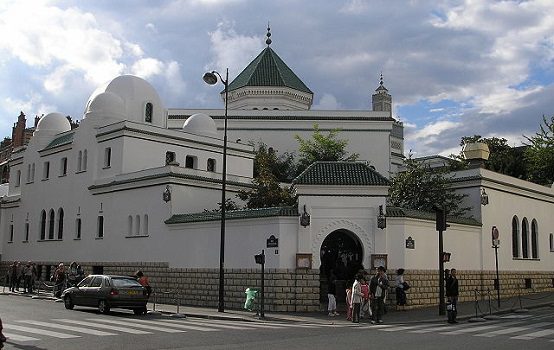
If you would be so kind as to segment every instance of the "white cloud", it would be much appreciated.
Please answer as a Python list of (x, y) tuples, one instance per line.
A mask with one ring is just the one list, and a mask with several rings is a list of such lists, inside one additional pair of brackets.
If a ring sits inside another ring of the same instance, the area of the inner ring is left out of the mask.
[(340, 104), (337, 100), (336, 97), (331, 94), (327, 93), (324, 93), (319, 100), (318, 104), (313, 105), (313, 109), (316, 110), (335, 110), (340, 109), (342, 108)]
[(412, 135), (415, 139), (424, 141), (435, 136), (437, 136), (444, 132), (444, 131), (453, 129), (461, 125), (460, 123), (449, 121), (437, 121), (427, 125), (422, 129), (415, 132)]
[(164, 71), (165, 67), (164, 63), (156, 59), (152, 58), (145, 58), (139, 60), (135, 62), (131, 68), (132, 74), (139, 76), (145, 79), (147, 79), (152, 76), (161, 74)]

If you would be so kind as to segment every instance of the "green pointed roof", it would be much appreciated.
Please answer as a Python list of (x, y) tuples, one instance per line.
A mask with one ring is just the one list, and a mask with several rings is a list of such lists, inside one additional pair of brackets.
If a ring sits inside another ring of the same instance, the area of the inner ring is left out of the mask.
[(295, 184), (316, 185), (328, 185), (379, 186), (387, 186), (390, 184), (389, 180), (380, 174), (375, 170), (366, 164), (359, 162), (337, 161), (317, 161), (312, 164), (293, 181)]
[(312, 92), (268, 45), (230, 84), (229, 85), (229, 92), (247, 86), (272, 86), (287, 87), (304, 92), (312, 94)]

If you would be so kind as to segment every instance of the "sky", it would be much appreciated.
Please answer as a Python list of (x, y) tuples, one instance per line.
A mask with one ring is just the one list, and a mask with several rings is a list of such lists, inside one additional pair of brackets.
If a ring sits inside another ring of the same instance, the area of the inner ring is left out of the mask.
[(405, 154), (411, 151), (415, 156), (459, 154), (461, 136), (506, 137), (510, 146), (517, 146), (538, 131), (544, 115), (554, 115), (554, 0), (520, 1), (464, 0), (451, 1), (347, 0), (158, 0), (96, 0), (92, 1), (0, 0), (0, 136), (11, 136), (11, 129), (21, 110), (26, 114), (29, 126), (37, 115), (59, 112), (81, 120), (87, 99), (97, 87), (122, 74), (134, 74), (147, 80), (155, 87), (167, 108), (224, 108), (218, 91), (203, 83), (203, 72), (228, 68), (231, 81), (264, 49), (268, 22), (271, 28), (272, 48), (315, 94), (312, 109), (371, 110), (371, 95), (378, 86), (380, 74), (393, 98), (393, 116), (404, 123)]

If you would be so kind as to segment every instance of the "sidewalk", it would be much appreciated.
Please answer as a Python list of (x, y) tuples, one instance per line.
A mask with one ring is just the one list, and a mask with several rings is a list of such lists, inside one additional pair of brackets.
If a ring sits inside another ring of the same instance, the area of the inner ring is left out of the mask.
[[(530, 295), (512, 297), (501, 300), (501, 307), (497, 308), (496, 300), (492, 300), (491, 311), (489, 311), (489, 300), (480, 300), (477, 305), (477, 313), (475, 302), (466, 302), (458, 303), (458, 320), (465, 321), (478, 317), (491, 314), (495, 315), (513, 312), (524, 312), (530, 309), (541, 307), (554, 307), (554, 292), (543, 292)], [(413, 323), (441, 322), (446, 320), (446, 315), (439, 315), (438, 306), (427, 307), (402, 311), (391, 310), (389, 305), (389, 311), (383, 318), (386, 324)], [(260, 320), (253, 312), (245, 310), (226, 310), (222, 314), (213, 308), (189, 306), (179, 306), (179, 313), (187, 317), (250, 322), (256, 322)], [(270, 321), (334, 324), (343, 323), (348, 323), (344, 311), (338, 317), (329, 317), (326, 312), (302, 312), (290, 313), (265, 311), (265, 320)], [(171, 316), (177, 314), (177, 305), (148, 303), (148, 308), (151, 314), (154, 309), (164, 315)], [(62, 302), (53, 297), (51, 292), (41, 292), (40, 295), (35, 294), (26, 294), (19, 292), (11, 293), (7, 288), (3, 293), (0, 288), (0, 295), (25, 296), (35, 299), (44, 299)], [(362, 323), (369, 321), (366, 319), (361, 319)]]
[[(522, 296), (520, 305), (520, 298), (516, 296), (510, 298), (502, 299), (500, 309), (497, 308), (496, 300), (491, 301), (491, 314), (504, 314), (512, 312), (524, 312), (532, 308), (554, 306), (554, 292), (545, 292), (531, 295)], [(403, 311), (390, 310), (383, 318), (386, 324), (437, 322), (446, 321), (447, 315), (439, 315), (438, 306), (434, 306)], [(344, 312), (336, 317), (329, 317), (326, 312), (299, 312), (295, 313), (265, 312), (265, 319), (271, 321), (278, 321), (332, 324), (348, 322)], [(243, 310), (226, 310), (222, 313), (217, 312), (217, 309), (188, 306), (181, 306), (178, 312), (189, 317), (243, 321), (259, 321), (255, 313)], [(465, 321), (476, 317), (476, 302), (464, 302), (458, 304), (458, 320)], [(157, 304), (155, 309), (163, 314), (177, 314), (177, 309), (176, 305)], [(489, 305), (488, 300), (478, 301), (477, 316), (489, 315)], [(149, 302), (148, 309), (152, 310), (155, 306)], [(368, 320), (361, 320), (361, 322), (368, 322)]]

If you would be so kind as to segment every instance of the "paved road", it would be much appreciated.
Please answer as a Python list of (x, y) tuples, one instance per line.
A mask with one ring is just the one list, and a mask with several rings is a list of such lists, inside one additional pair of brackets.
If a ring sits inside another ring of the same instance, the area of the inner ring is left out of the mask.
[(50, 301), (0, 296), (0, 314), (4, 322), (4, 333), (9, 338), (6, 349), (40, 350), (45, 349), (211, 349), (341, 349), (355, 347), (367, 348), (373, 345), (396, 348), (409, 346), (410, 349), (444, 349), (446, 344), (449, 349), (522, 349), (554, 349), (554, 308), (537, 309), (528, 314), (507, 314), (498, 320), (481, 323), (461, 323), (457, 325), (438, 323), (372, 325), (365, 323), (358, 325), (342, 321), (327, 324), (303, 322), (242, 322), (223, 320), (210, 320), (197, 318), (177, 319), (166, 316), (137, 316), (123, 310), (107, 315), (98, 314), (94, 309), (77, 308), (72, 311), (64, 309), (63, 304)]

